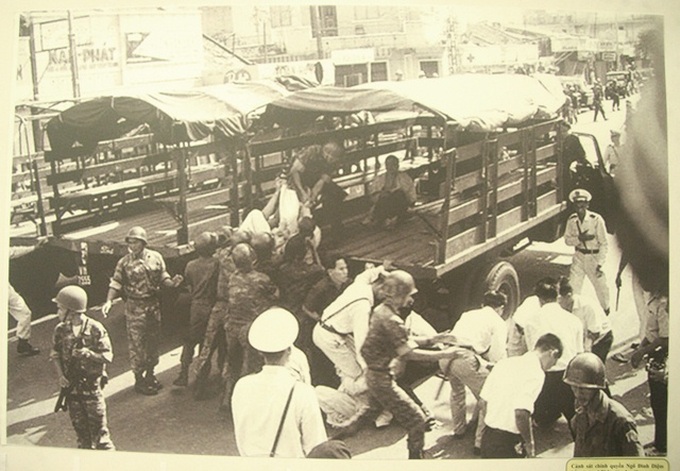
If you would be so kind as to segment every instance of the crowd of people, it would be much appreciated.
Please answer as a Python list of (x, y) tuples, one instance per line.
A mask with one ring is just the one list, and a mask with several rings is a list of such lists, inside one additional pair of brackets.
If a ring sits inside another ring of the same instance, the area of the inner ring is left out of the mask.
[[(634, 419), (623, 406), (610, 397), (604, 366), (614, 339), (609, 318), (609, 301), (602, 267), (607, 248), (603, 219), (588, 209), (590, 194), (578, 188), (569, 195), (576, 209), (568, 221), (564, 240), (575, 249), (569, 278), (542, 278), (514, 314), (510, 326), (501, 318), (507, 301), (501, 292), (487, 291), (479, 308), (464, 313), (450, 329), (439, 333), (412, 309), (418, 290), (413, 276), (386, 263), (380, 266), (368, 265), (351, 280), (347, 258), (331, 251), (317, 251), (313, 218), (304, 215), (278, 251), (272, 228), (261, 232), (225, 227), (220, 233), (202, 232), (193, 243), (198, 256), (187, 264), (183, 275), (169, 276), (162, 256), (149, 248), (145, 229), (133, 226), (126, 237), (130, 253), (118, 261), (102, 311), (107, 316), (116, 297), (123, 296), (131, 367), (135, 377), (134, 391), (153, 396), (163, 387), (155, 376), (160, 330), (160, 290), (186, 287), (192, 296), (176, 387), (192, 387), (195, 400), (208, 398), (207, 380), (215, 351), (221, 376), (219, 407), (224, 416), (233, 420), (237, 448), (242, 456), (317, 457), (350, 457), (352, 452), (340, 440), (365, 426), (383, 426), (393, 421), (408, 430), (408, 458), (424, 458), (425, 433), (434, 425), (434, 417), (402, 373), (415, 363), (436, 365), (451, 385), (450, 403), (454, 440), (474, 433), (474, 453), (485, 458), (535, 457), (534, 431), (550, 427), (563, 415), (575, 440), (574, 456), (644, 456)], [(111, 345), (103, 325), (85, 316), (88, 295), (78, 286), (66, 286), (56, 296), (59, 318), (52, 354), (80, 448), (115, 449), (107, 425), (102, 389), (106, 382), (106, 364), (112, 362)], [(629, 358), (634, 367), (646, 360), (656, 424), (654, 448), (665, 453), (665, 422), (667, 390), (668, 297), (662, 289), (644, 293), (645, 334)], [(580, 291), (585, 276), (595, 285), (598, 301), (587, 299)], [(466, 387), (477, 401), (471, 421), (466, 418)]]

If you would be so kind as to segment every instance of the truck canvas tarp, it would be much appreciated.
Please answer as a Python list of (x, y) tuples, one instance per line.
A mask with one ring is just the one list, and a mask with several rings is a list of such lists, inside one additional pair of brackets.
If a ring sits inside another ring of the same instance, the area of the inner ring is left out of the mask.
[(331, 87), (319, 87), (298, 92), (273, 101), (267, 108), (264, 118), (276, 122), (284, 122), (306, 115), (339, 115), (370, 111), (374, 112), (398, 110), (413, 110), (414, 106), (427, 110), (457, 124), (460, 128), (470, 131), (493, 131), (504, 126), (516, 125), (533, 118), (547, 118), (555, 115), (567, 98), (552, 80), (541, 76), (537, 78), (524, 75), (501, 74), (497, 75), (463, 74), (440, 78), (423, 80), (419, 79), (396, 82), (373, 82), (349, 88)]
[(267, 80), (233, 83), (190, 89), (101, 97), (79, 103), (62, 112), (47, 123), (47, 132), (53, 152), (69, 149), (76, 141), (86, 147), (94, 147), (98, 142), (118, 138), (142, 124), (147, 124), (159, 142), (172, 143), (184, 140), (194, 141), (204, 139), (216, 131), (225, 137), (242, 135), (247, 131), (249, 114), (273, 101), (307, 85), (289, 77), (279, 80)]

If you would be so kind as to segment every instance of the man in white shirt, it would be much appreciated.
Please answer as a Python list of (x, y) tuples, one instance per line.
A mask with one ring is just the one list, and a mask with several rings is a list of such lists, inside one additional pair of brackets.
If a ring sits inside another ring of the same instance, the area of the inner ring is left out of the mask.
[(240, 456), (271, 456), (291, 458), (304, 458), (314, 447), (327, 440), (320, 409), (313, 387), (297, 380), (293, 372), (287, 367), (291, 353), (291, 348), (298, 334), (299, 327), (296, 319), (291, 313), (281, 308), (271, 308), (259, 315), (252, 324), (248, 334), (248, 342), (262, 354), (265, 363), (261, 372), (243, 377), (236, 383), (232, 398), (232, 409), (236, 442)]
[(550, 427), (562, 413), (568, 421), (575, 415), (573, 391), (562, 380), (563, 374), (569, 361), (577, 354), (584, 351), (584, 342), (583, 325), (579, 319), (571, 313), (563, 309), (558, 303), (558, 294), (557, 281), (553, 281), (540, 283), (536, 287), (536, 294), (539, 299), (541, 307), (530, 323), (525, 326), (525, 339), (529, 348), (533, 348), (540, 337), (547, 333), (552, 333), (559, 338), (563, 346), (563, 352), (557, 363), (547, 371), (545, 381), (540, 394), (536, 401), (533, 419), (539, 427)]
[(369, 316), (382, 286), (385, 269), (381, 266), (368, 269), (356, 276), (355, 280), (329, 306), (324, 309), (319, 322), (313, 329), (313, 342), (334, 364), (341, 381), (345, 378), (355, 381), (361, 377), (365, 369), (365, 363), (359, 352), (367, 335), (369, 324)]
[(515, 458), (536, 456), (531, 419), (535, 401), (542, 387), (546, 371), (553, 367), (561, 356), (563, 347), (559, 338), (552, 334), (545, 334), (538, 339), (533, 349), (523, 355), (504, 359), (498, 362), (487, 378), (481, 392), (481, 407), (485, 417), (486, 426), (484, 430), (481, 445), (481, 458)]
[(593, 353), (599, 357), (604, 364), (613, 343), (613, 334), (609, 318), (604, 312), (597, 302), (581, 295), (574, 294), (568, 278), (562, 277), (559, 281), (559, 296), (558, 301), (561, 307), (576, 316), (582, 322), (584, 331), (584, 351)]
[[(506, 324), (502, 317), (503, 310), (507, 300), (506, 296), (496, 291), (489, 291), (484, 294), (482, 308), (463, 313), (451, 331), (459, 346), (452, 359), (440, 361), (440, 368), (446, 375), (451, 386), (450, 403), (453, 425), (454, 438), (462, 438), (466, 433), (467, 426), (466, 417), (466, 385), (478, 401), (479, 394), (493, 364), (506, 357), (506, 343), (507, 331)], [(477, 422), (474, 445), (476, 453), (481, 447), (481, 441), (485, 418), (479, 413), (479, 401), (471, 419), (477, 417)]]
[[(530, 321), (533, 316), (537, 313), (540, 308), (540, 304), (537, 295), (533, 294), (526, 298), (518, 307), (512, 316), (510, 325), (508, 327), (507, 356), (520, 356), (527, 352), (528, 350), (524, 336), (524, 328)], [(539, 283), (544, 282), (543, 278)]]

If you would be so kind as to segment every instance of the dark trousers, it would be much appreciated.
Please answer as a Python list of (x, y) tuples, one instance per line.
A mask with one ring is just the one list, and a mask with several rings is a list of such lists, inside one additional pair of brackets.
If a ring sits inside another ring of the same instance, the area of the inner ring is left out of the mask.
[(395, 191), (380, 195), (375, 205), (373, 212), (373, 220), (379, 224), (383, 223), (386, 219), (396, 217), (402, 217), (407, 214), (408, 204), (406, 196), (402, 190)]
[(610, 330), (602, 339), (592, 346), (591, 352), (598, 356), (602, 360), (603, 364), (606, 364), (606, 359), (613, 343), (613, 334)]
[(493, 428), (487, 426), (484, 430), (481, 442), (481, 458), (524, 458), (526, 454), (524, 447), (524, 443), (521, 435), (512, 433), (506, 431)]
[(667, 452), (667, 414), (668, 392), (668, 385), (662, 381), (653, 380), (648, 374), (648, 381), (650, 392), (650, 400), (655, 422), (654, 428), (655, 432), (654, 445), (660, 452)]
[(618, 93), (615, 93), (612, 98), (612, 111), (621, 109), (620, 108), (620, 99)]
[(574, 396), (570, 386), (562, 381), (564, 371), (547, 371), (543, 387), (534, 405), (534, 411), (533, 418), (539, 427), (548, 427), (558, 419), (560, 415), (564, 415), (568, 423), (575, 414)]
[(605, 120), (607, 119), (603, 108), (601, 102), (596, 102), (594, 105), (594, 121), (596, 121), (598, 116), (599, 112)]

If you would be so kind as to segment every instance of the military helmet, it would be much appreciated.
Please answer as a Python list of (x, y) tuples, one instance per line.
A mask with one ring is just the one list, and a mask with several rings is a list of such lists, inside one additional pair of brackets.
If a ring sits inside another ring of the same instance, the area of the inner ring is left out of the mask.
[(250, 245), (246, 243), (240, 243), (232, 249), (231, 256), (235, 266), (240, 270), (246, 270), (251, 269), (256, 260), (256, 255), (254, 251)]
[(396, 270), (389, 273), (385, 278), (385, 283), (383, 287), (385, 295), (391, 297), (403, 297), (415, 294), (417, 291), (414, 279), (408, 272), (401, 270)]
[(199, 234), (194, 241), (194, 245), (197, 250), (207, 249), (211, 246), (215, 247), (217, 240), (217, 234), (213, 232), (204, 232)]
[(131, 239), (135, 239), (140, 240), (146, 244), (148, 244), (147, 234), (145, 229), (139, 226), (133, 226), (129, 231), (125, 239), (127, 243)]
[(61, 306), (71, 311), (78, 312), (85, 312), (87, 309), (87, 301), (88, 299), (87, 294), (84, 289), (79, 286), (74, 285), (70, 285), (61, 289), (52, 301)]
[(595, 389), (602, 389), (606, 388), (605, 367), (600, 358), (596, 355), (590, 352), (584, 352), (576, 355), (569, 363), (563, 375), (563, 381), (568, 385), (582, 388)]

